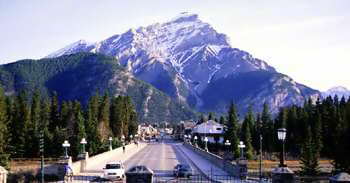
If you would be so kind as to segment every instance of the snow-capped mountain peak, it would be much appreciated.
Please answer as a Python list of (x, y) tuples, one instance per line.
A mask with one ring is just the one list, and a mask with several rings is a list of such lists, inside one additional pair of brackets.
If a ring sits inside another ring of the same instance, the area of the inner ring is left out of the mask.
[[(219, 33), (209, 24), (201, 20), (198, 15), (185, 12), (167, 22), (154, 24), (134, 29), (130, 29), (124, 33), (115, 35), (91, 45), (83, 41), (78, 42), (68, 46), (48, 56), (53, 57), (80, 52), (87, 52), (100, 53), (114, 57), (118, 60), (121, 65), (131, 72), (138, 78), (151, 84), (160, 90), (175, 98), (185, 101), (199, 109), (203, 108), (203, 94), (210, 85), (222, 79), (235, 77), (243, 73), (259, 71), (273, 73), (277, 73), (275, 69), (263, 61), (255, 58), (250, 54), (237, 48), (233, 48), (228, 38), (225, 34)], [(278, 108), (281, 106), (273, 106)]]
[(182, 22), (197, 21), (198, 19), (198, 15), (193, 13), (186, 12), (182, 12), (182, 13), (169, 21), (171, 22), (178, 23)]
[(346, 87), (340, 86), (335, 86), (337, 87), (333, 87), (324, 92), (322, 92), (323, 97), (326, 97), (330, 96), (334, 97), (336, 95), (340, 98), (344, 96), (346, 98), (350, 97), (350, 89), (349, 91)]
[(51, 58), (58, 57), (64, 55), (72, 54), (78, 52), (82, 52), (82, 50), (84, 50), (95, 47), (94, 43), (91, 43), (81, 39), (57, 51), (50, 54), (51, 55), (46, 56), (46, 58)]

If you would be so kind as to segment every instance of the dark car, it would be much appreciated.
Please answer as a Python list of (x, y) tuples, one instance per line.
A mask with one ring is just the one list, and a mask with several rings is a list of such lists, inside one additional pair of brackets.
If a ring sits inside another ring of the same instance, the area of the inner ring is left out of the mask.
[(185, 177), (190, 178), (191, 175), (192, 177), (193, 173), (192, 169), (189, 165), (183, 164), (179, 164), (175, 166), (174, 169), (174, 176), (179, 177)]
[(125, 173), (126, 177), (126, 183), (152, 183), (153, 179), (154, 172), (150, 169), (147, 167), (143, 165), (138, 165), (131, 168)]

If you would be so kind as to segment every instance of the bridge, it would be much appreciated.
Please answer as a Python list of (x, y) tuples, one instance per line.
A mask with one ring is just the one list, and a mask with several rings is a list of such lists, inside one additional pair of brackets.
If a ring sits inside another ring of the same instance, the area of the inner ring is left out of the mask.
[(154, 182), (179, 182), (178, 178), (174, 177), (173, 172), (174, 167), (179, 163), (188, 165), (193, 169), (194, 175), (191, 179), (181, 179), (181, 182), (242, 182), (239, 178), (241, 167), (235, 164), (228, 162), (217, 156), (195, 147), (190, 144), (184, 144), (181, 142), (175, 141), (168, 137), (158, 142), (131, 144), (126, 146), (125, 152), (120, 148), (115, 149), (92, 157), (87, 157), (83, 160), (75, 162), (70, 162), (74, 172), (73, 182), (88, 182), (94, 180), (98, 180), (103, 174), (103, 168), (108, 161), (120, 161), (124, 162), (126, 172), (130, 168), (136, 165), (144, 165), (153, 170), (154, 174)]

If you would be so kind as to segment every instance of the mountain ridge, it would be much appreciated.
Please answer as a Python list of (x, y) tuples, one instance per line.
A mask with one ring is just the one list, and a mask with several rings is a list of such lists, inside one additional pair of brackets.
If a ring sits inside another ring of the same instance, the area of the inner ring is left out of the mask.
[(346, 98), (350, 97), (350, 90), (345, 87), (341, 86), (336, 86), (331, 88), (326, 91), (322, 92), (323, 97), (325, 98), (329, 96), (335, 97), (333, 96), (337, 95), (340, 98), (344, 96)]
[[(151, 84), (171, 97), (181, 101), (186, 102), (197, 110), (204, 112), (210, 109), (216, 111), (216, 108), (212, 106), (205, 106), (205, 96), (202, 92), (206, 91), (211, 83), (228, 77), (256, 71), (263, 71), (280, 74), (280, 78), (287, 77), (277, 72), (275, 68), (267, 64), (265, 61), (255, 58), (247, 52), (233, 47), (230, 43), (229, 39), (225, 34), (219, 33), (207, 23), (200, 20), (197, 14), (184, 13), (179, 16), (165, 23), (158, 23), (135, 29), (131, 29), (124, 33), (114, 35), (104, 40), (94, 43), (93, 46), (82, 41), (77, 46), (71, 47), (66, 47), (67, 52), (56, 52), (48, 56), (58, 56), (61, 54), (70, 54), (76, 52), (87, 52), (100, 53), (117, 58), (122, 66), (132, 73), (139, 79)], [(280, 96), (279, 102), (274, 102), (263, 96), (260, 101), (264, 101), (271, 104), (272, 111), (277, 111), (281, 106), (276, 104), (291, 103), (294, 101), (299, 105), (309, 97), (316, 98), (321, 95), (319, 92), (308, 87), (300, 85), (288, 77), (289, 86), (287, 91), (301, 90), (308, 94), (307, 96), (300, 92), (296, 92), (293, 97), (286, 98)], [(258, 102), (255, 107), (256, 110), (260, 110), (261, 102)], [(304, 100), (293, 100), (297, 98), (301, 98)], [(290, 100), (287, 102), (280, 102), (283, 100)], [(270, 82), (279, 82), (271, 80)], [(245, 81), (248, 83), (253, 81)]]
[(43, 97), (48, 96), (55, 91), (60, 100), (78, 100), (85, 104), (90, 97), (98, 93), (103, 95), (107, 92), (110, 96), (127, 95), (131, 97), (138, 113), (139, 121), (146, 122), (177, 121), (194, 118), (196, 114), (185, 104), (174, 100), (149, 84), (139, 80), (119, 65), (118, 61), (113, 58), (101, 54), (87, 53), (79, 53), (66, 55), (55, 58), (48, 58), (37, 60), (30, 60), (28, 59), (0, 66), (0, 85), (3, 86), (7, 95), (13, 95), (23, 90), (32, 93), (38, 89)]

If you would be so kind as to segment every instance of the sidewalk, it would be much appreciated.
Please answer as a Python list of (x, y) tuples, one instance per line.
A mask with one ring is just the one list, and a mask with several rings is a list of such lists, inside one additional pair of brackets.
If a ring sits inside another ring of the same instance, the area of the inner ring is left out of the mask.
[(209, 161), (199, 155), (191, 150), (182, 145), (178, 147), (182, 150), (182, 151), (192, 162), (192, 163), (196, 165), (196, 167), (212, 181), (217, 182), (233, 182), (240, 181), (240, 179), (234, 179), (231, 175), (220, 168), (214, 165)]
[(94, 158), (92, 156), (91, 159), (87, 166), (85, 171), (78, 174), (78, 175), (85, 176), (98, 176), (102, 174), (103, 172), (103, 168), (107, 162), (114, 161), (120, 161), (124, 162), (126, 161), (138, 152), (147, 146), (147, 143), (139, 143), (139, 145), (138, 146), (134, 145), (131, 149), (130, 146), (126, 148), (125, 153), (122, 151), (122, 147), (119, 148), (114, 150), (113, 154), (109, 155), (101, 160), (102, 161), (96, 160), (91, 160)]

